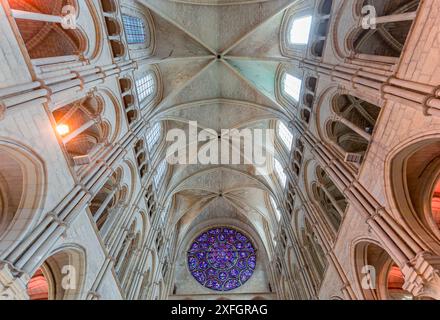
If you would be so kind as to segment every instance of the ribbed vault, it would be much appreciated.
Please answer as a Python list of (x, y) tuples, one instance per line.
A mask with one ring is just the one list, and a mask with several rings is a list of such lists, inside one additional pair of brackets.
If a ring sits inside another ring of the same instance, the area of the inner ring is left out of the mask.
[[(285, 60), (280, 51), (280, 34), (284, 13), (298, 1), (284, 0), (262, 1), (166, 1), (140, 0), (150, 11), (156, 27), (156, 54), (153, 60), (160, 71), (163, 88), (163, 98), (153, 110), (148, 120), (165, 122), (167, 130), (179, 128), (187, 132), (189, 121), (197, 121), (198, 130), (207, 128), (215, 130), (212, 139), (221, 139), (221, 129), (246, 128), (275, 129), (276, 120), (282, 119), (288, 122), (293, 113), (277, 101), (277, 73)], [(171, 179), (167, 186), (167, 195), (172, 197), (172, 220), (179, 232), (178, 242), (181, 243), (191, 229), (210, 219), (227, 216), (250, 226), (266, 248), (270, 240), (264, 226), (269, 228), (272, 234), (276, 234), (276, 219), (268, 196), (281, 200), (282, 190), (274, 175), (258, 175), (254, 165), (192, 165), (173, 165)]]

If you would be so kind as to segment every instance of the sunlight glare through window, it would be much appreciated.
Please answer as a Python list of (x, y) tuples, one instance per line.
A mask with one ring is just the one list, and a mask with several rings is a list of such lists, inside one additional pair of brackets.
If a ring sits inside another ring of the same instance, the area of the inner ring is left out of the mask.
[(312, 22), (312, 18), (311, 16), (308, 16), (297, 19), (294, 20), (291, 26), (290, 33), (290, 40), (291, 44), (296, 44), (303, 45), (307, 44), (309, 40), (309, 36)]
[(296, 101), (299, 101), (302, 83), (301, 79), (295, 77), (289, 74), (286, 74), (284, 81), (284, 91), (291, 97)]
[(293, 139), (293, 135), (283, 122), (280, 121), (278, 125), (278, 132), (279, 136), (283, 143), (287, 148), (290, 152), (292, 145)]

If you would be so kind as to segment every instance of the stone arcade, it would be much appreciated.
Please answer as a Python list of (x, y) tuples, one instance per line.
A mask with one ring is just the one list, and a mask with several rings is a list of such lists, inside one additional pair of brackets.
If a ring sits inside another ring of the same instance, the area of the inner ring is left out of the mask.
[[(1, 0), (0, 5), (0, 299), (66, 299), (101, 300), (208, 299), (212, 300), (331, 299), (440, 299), (440, 0)], [(262, 175), (255, 164), (169, 164), (165, 158), (171, 143), (166, 141), (166, 134), (176, 128), (188, 133), (188, 124), (197, 122), (197, 133), (210, 127), (213, 139), (221, 139), (221, 129), (275, 130), (274, 158), (266, 163), (268, 174)]]

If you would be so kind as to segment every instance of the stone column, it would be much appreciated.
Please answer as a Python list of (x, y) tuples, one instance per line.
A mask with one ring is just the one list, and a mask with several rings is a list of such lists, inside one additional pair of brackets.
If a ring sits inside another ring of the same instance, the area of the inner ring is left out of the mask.
[(103, 202), (99, 208), (95, 213), (93, 217), (93, 219), (95, 222), (96, 223), (104, 212), (108, 205), (115, 195), (119, 188), (115, 187), (110, 194), (108, 194)]

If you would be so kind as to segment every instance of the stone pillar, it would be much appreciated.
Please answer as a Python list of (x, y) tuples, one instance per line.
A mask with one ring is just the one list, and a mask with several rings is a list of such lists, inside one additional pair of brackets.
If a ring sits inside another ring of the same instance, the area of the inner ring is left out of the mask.
[(371, 135), (354, 124), (350, 121), (342, 117), (338, 116), (334, 116), (333, 118), (334, 120), (343, 124), (349, 128), (362, 137), (369, 142), (371, 139)]
[(375, 23), (378, 24), (382, 24), (394, 22), (405, 21), (411, 21), (415, 19), (418, 12), (414, 11), (412, 12), (408, 12), (399, 14), (395, 14), (386, 16), (383, 16), (375, 18)]
[(62, 23), (64, 22), (64, 18), (60, 16), (51, 15), (32, 12), (19, 10), (12, 9), (11, 12), (12, 16), (16, 19), (20, 19), (37, 21), (53, 23)]
[(118, 188), (114, 188), (111, 193), (107, 195), (105, 200), (103, 202), (99, 208), (95, 213), (93, 217), (93, 219), (95, 222), (96, 223), (104, 212), (108, 205), (115, 195), (118, 190)]

